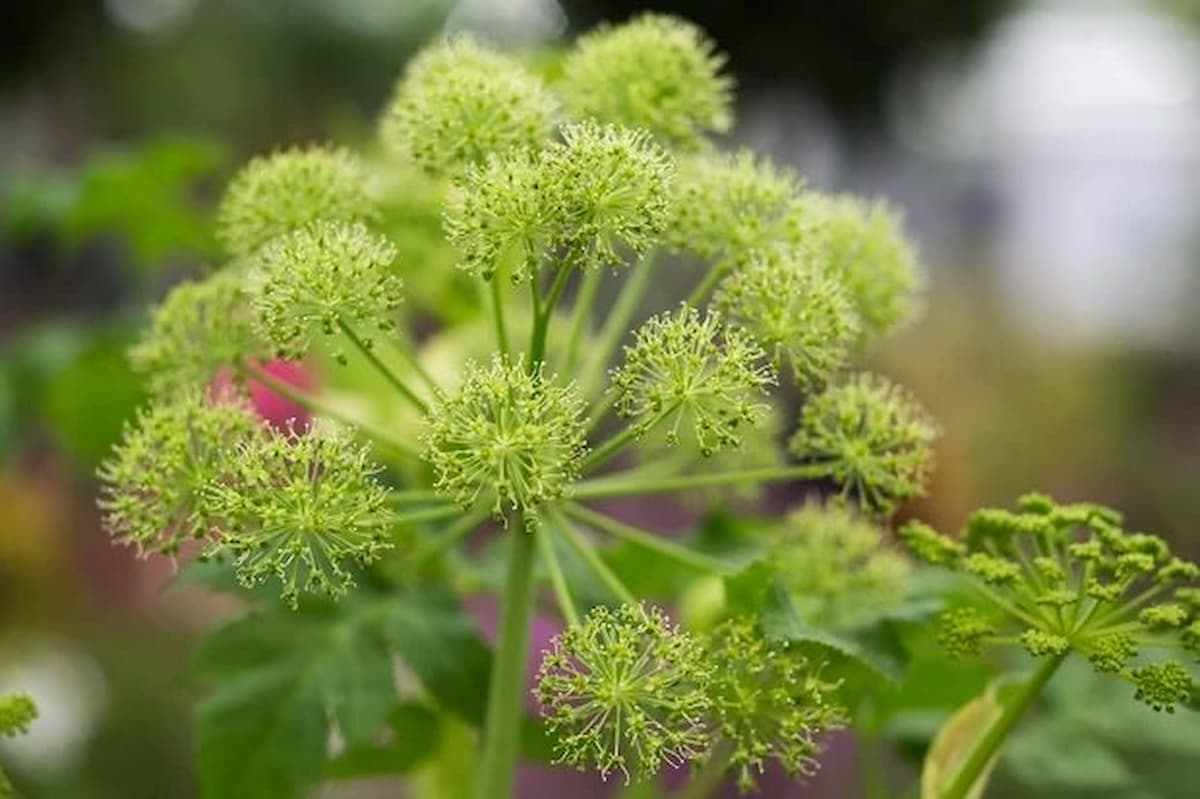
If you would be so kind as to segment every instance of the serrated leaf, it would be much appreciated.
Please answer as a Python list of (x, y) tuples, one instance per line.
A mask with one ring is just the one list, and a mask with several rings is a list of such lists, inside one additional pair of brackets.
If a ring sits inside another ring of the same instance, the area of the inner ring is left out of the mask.
[[(992, 682), (983, 693), (960, 708), (941, 728), (927, 752), (922, 771), (921, 782), (921, 799), (939, 799), (950, 784), (978, 740), (1002, 713), (1003, 707), (997, 695), (996, 684)], [(978, 799), (982, 796), (996, 762), (994, 756), (967, 793), (966, 799)]]

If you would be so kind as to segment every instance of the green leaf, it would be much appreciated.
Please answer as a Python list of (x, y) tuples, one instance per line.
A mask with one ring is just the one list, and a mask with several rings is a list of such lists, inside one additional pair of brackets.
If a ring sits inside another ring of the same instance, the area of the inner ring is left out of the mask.
[(406, 703), (397, 707), (389, 714), (388, 723), (392, 740), (385, 744), (363, 745), (349, 748), (330, 762), (326, 774), (329, 779), (350, 779), (373, 776), (404, 774), (423, 762), (437, 747), (440, 737), (439, 718), (433, 710), (421, 704)]
[[(926, 755), (921, 778), (921, 799), (939, 799), (950, 784), (979, 739), (1001, 714), (1004, 708), (997, 694), (997, 684), (993, 681), (983, 693), (960, 708), (939, 731)], [(967, 799), (981, 799), (996, 762), (995, 756), (980, 775), (967, 795)]]
[(332, 721), (350, 745), (371, 742), (380, 731), (395, 700), (390, 654), (369, 615), (355, 613), (352, 606), (334, 609), (320, 605), (297, 612), (275, 609), (251, 613), (212, 633), (196, 657), (196, 673), (215, 684), (212, 693), (201, 702), (197, 716), (199, 773), (205, 798), (252, 797), (287, 799), (319, 781), (325, 770), (327, 733)]
[(1111, 747), (1062, 718), (1036, 718), (1024, 725), (1020, 735), (1014, 736), (1006, 751), (1005, 765), (1023, 784), (1046, 790), (1107, 791), (1135, 786), (1139, 780)]

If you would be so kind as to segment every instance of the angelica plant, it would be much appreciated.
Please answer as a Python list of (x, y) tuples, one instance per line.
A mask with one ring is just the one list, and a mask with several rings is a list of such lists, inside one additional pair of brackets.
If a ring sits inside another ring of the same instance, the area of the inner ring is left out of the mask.
[[(406, 68), (379, 125), (381, 163), (332, 146), (309, 146), (255, 158), (231, 181), (217, 219), (228, 261), (207, 277), (179, 285), (162, 301), (132, 354), (154, 394), (101, 471), (101, 508), (112, 537), (143, 556), (198, 557), (242, 584), (258, 610), (213, 635), (200, 659), (221, 680), (199, 712), (201, 774), (206, 796), (294, 796), (326, 776), (329, 733), (352, 751), (423, 733), (386, 728), (390, 706), (407, 719), (454, 715), (480, 729), (474, 794), (481, 799), (509, 797), (520, 750), (530, 623), (546, 586), (564, 627), (543, 658), (537, 691), (558, 762), (627, 780), (652, 780), (668, 766), (694, 770), (689, 796), (703, 796), (729, 774), (748, 792), (770, 761), (799, 776), (816, 769), (825, 732), (847, 724), (836, 671), (847, 651), (783, 625), (761, 600), (771, 579), (799, 598), (827, 592), (831, 617), (849, 618), (840, 600), (859, 589), (901, 593), (907, 564), (871, 550), (897, 506), (925, 490), (937, 428), (915, 397), (887, 380), (852, 369), (863, 344), (904, 322), (917, 306), (921, 277), (896, 217), (887, 207), (818, 195), (789, 170), (749, 153), (724, 153), (707, 137), (731, 126), (732, 88), (722, 57), (701, 30), (677, 18), (649, 15), (583, 36), (550, 82), (513, 56), (466, 37), (432, 44)], [(789, 517), (800, 538), (763, 535), (738, 559), (620, 520), (606, 501), (650, 493), (714, 505), (733, 487), (751, 493), (769, 484), (817, 479), (839, 487), (829, 505)], [(637, 590), (616, 549), (643, 551), (691, 579), (717, 580), (729, 594), (708, 624), (681, 625), (669, 609), (673, 595)], [(467, 540), (488, 529), (502, 554), (497, 640), (489, 662), (457, 600), (488, 583)], [(414, 174), (444, 220), (440, 245), (392, 241), (404, 221), (389, 216), (406, 186), (376, 175)], [(453, 262), (477, 312), (430, 331), (428, 308), (406, 288), (445, 279), (427, 270)], [(316, 421), (266, 426), (246, 398), (251, 384), (264, 385), (305, 408)], [(275, 358), (298, 361), (320, 376), (320, 389), (290, 386), (265, 368)], [(686, 297), (667, 296), (666, 268), (692, 280)], [(260, 725), (254, 715), (265, 701), (293, 702)], [(417, 682), (394, 680), (389, 658), (399, 657)], [(838, 571), (815, 575), (805, 546)], [(254, 764), (238, 759), (244, 746), (267, 753)], [(435, 245), (453, 256), (407, 260)]]

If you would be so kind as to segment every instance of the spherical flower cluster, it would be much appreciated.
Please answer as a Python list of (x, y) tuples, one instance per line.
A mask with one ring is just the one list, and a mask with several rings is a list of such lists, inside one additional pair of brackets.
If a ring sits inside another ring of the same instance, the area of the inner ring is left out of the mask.
[[(977, 613), (973, 608), (948, 611), (950, 633), (943, 636), (943, 643), (954, 652), (975, 651), (981, 638), (995, 632), (997, 641), (1016, 641), (1035, 657), (1062, 657), (1074, 651), (1087, 658), (1099, 672), (1116, 675), (1136, 685), (1136, 697), (1158, 710), (1169, 710), (1190, 697), (1193, 685), (1186, 669), (1174, 659), (1131, 669), (1130, 663), (1150, 649), (1189, 649), (1189, 625), (1196, 624), (1197, 608), (1191, 601), (1198, 571), (1194, 565), (1172, 555), (1165, 541), (1155, 536), (1124, 531), (1120, 513), (1092, 503), (1058, 504), (1043, 494), (1022, 496), (1016, 512), (990, 507), (971, 514), (962, 540), (951, 539), (918, 522), (909, 522), (899, 534), (915, 553), (933, 564), (961, 571), (973, 578), (984, 600), (992, 604), (1004, 620), (984, 626), (974, 623)], [(1174, 601), (1148, 605), (1149, 600), (1174, 589)], [(1017, 628), (1010, 633), (1001, 630), (1001, 625)]]
[(915, 255), (903, 232), (901, 220), (896, 212), (883, 202), (866, 202), (854, 197), (807, 193), (801, 199), (793, 216), (793, 236), (812, 249), (820, 263), (845, 285), (866, 330), (883, 334), (913, 317), (917, 309), (917, 296), (922, 282)]
[(387, 536), (390, 520), (387, 491), (374, 477), (380, 470), (370, 457), (369, 448), (355, 443), (349, 433), (329, 424), (320, 424), (305, 433), (292, 432), (255, 437), (242, 441), (228, 457), (224, 478), (204, 486), (205, 500), (212, 512), (224, 521), (220, 537), (210, 546), (208, 555), (231, 555), (239, 581), (253, 587), (273, 577), (281, 583), (283, 601), (295, 607), (301, 591), (339, 597), (355, 584), (350, 565), (372, 563), (390, 543)]
[(231, 463), (230, 452), (239, 442), (255, 440), (265, 434), (261, 423), (242, 402), (227, 396), (212, 398), (200, 390), (179, 392), (140, 411), (134, 423), (127, 426), (122, 439), (98, 473), (102, 483), (99, 502), (105, 527), (117, 542), (133, 546), (141, 558), (155, 552), (175, 557), (186, 542), (208, 539), (219, 531), (219, 518), (206, 500), (206, 488), (223, 479)]
[(316, 334), (333, 335), (351, 327), (366, 346), (371, 346), (371, 337), (362, 333), (362, 327), (388, 331), (395, 327), (395, 313), (402, 300), (402, 282), (390, 269), (396, 252), (387, 240), (369, 232), (363, 224), (320, 221), (275, 239), (262, 250), (253, 278), (253, 303), (261, 335), (272, 343), (281, 357), (294, 359), (304, 356)]
[(648, 320), (636, 333), (634, 343), (625, 349), (625, 363), (612, 373), (612, 386), (616, 393), (616, 408), (621, 415), (634, 420), (640, 435), (662, 423), (668, 424), (667, 442), (677, 442), (682, 428), (690, 430), (704, 455), (741, 445), (743, 428), (757, 424), (767, 407), (762, 400), (767, 388), (776, 382), (759, 346), (745, 332), (724, 325), (716, 313), (703, 314), (683, 304), (675, 313), (663, 313)]
[(928, 415), (907, 392), (883, 378), (872, 374), (860, 374), (831, 387), (809, 400), (802, 411), (799, 428), (788, 445), (793, 454), (819, 468), (870, 507), (888, 515), (901, 502), (921, 494), (932, 465), (932, 445), (938, 430)]
[(964, 607), (949, 609), (938, 618), (938, 642), (951, 658), (959, 658), (968, 655), (975, 655), (979, 653), (985, 639), (995, 635), (996, 627), (993, 621), (974, 608)]
[(201, 281), (185, 281), (175, 286), (154, 312), (150, 326), (130, 352), (130, 358), (136, 370), (145, 373), (153, 393), (162, 394), (209, 383), (222, 370), (262, 351), (254, 330), (253, 317), (240, 272), (225, 269)]
[(768, 641), (751, 621), (739, 618), (724, 622), (712, 633), (710, 645), (713, 669), (710, 693), (713, 698), (714, 734), (731, 748), (730, 767), (736, 773), (739, 788), (745, 792), (753, 790), (768, 761), (776, 760), (790, 776), (810, 775), (818, 765), (816, 759), (823, 749), (818, 737), (821, 733), (841, 727), (844, 722), (844, 710), (829, 700), (829, 695), (838, 685), (821, 679), (821, 666), (787, 645)]
[(842, 283), (817, 268), (809, 252), (801, 248), (773, 248), (753, 255), (749, 263), (734, 271), (721, 282), (713, 302), (735, 323), (747, 329), (777, 360), (790, 362), (797, 384), (803, 388), (822, 386), (845, 361), (849, 347), (859, 335), (859, 320)]
[(786, 227), (801, 189), (801, 181), (789, 171), (780, 169), (765, 158), (757, 158), (747, 150), (734, 153), (709, 152), (680, 158), (676, 183), (675, 216), (667, 234), (667, 241), (673, 249), (694, 254), (704, 260), (732, 267), (745, 263), (755, 253), (787, 238)]
[(293, 149), (254, 159), (233, 178), (221, 201), (217, 216), (217, 234), (226, 249), (234, 257), (247, 258), (272, 239), (318, 220), (351, 222), (369, 219), (373, 214), (373, 206), (367, 191), (365, 172), (357, 160), (346, 150), (312, 147), (307, 149)]
[(705, 720), (711, 706), (710, 689), (712, 670), (701, 641), (671, 624), (661, 610), (649, 606), (625, 605), (614, 611), (602, 606), (593, 609), (582, 623), (556, 636), (542, 662), (536, 692), (556, 743), (557, 759), (581, 769), (593, 767), (606, 779), (614, 770), (622, 773), (626, 779), (655, 777), (662, 768), (681, 766), (705, 752), (710, 742)]
[(459, 37), (424, 50), (411, 61), (381, 122), (381, 136), (386, 145), (434, 174), (454, 174), (471, 164), (480, 164), (490, 155), (514, 149), (537, 147), (550, 135), (557, 112), (555, 101), (541, 81), (514, 59), (490, 49), (467, 37)]
[(507, 511), (531, 512), (540, 504), (566, 495), (579, 475), (580, 463), (586, 447), (582, 415), (585, 405), (574, 386), (558, 386), (539, 371), (532, 372), (496, 356), (489, 367), (470, 365), (458, 393), (440, 397), (424, 433), (425, 456), (435, 469), (436, 489), (467, 508), (482, 499), (499, 518)]
[(814, 624), (835, 629), (848, 629), (869, 618), (875, 618), (901, 602), (910, 572), (909, 562), (902, 554), (886, 544), (883, 532), (877, 525), (852, 509), (840, 504), (810, 502), (790, 511), (781, 524), (772, 529), (768, 538), (768, 556), (782, 585), (786, 588), (799, 615)]
[(617, 27), (602, 27), (580, 37), (564, 64), (559, 89), (571, 109), (578, 115), (645, 129), (666, 144), (689, 148), (699, 147), (706, 133), (727, 131), (732, 122), (732, 80), (720, 73), (725, 61), (702, 31), (686, 21), (664, 15), (645, 14)]

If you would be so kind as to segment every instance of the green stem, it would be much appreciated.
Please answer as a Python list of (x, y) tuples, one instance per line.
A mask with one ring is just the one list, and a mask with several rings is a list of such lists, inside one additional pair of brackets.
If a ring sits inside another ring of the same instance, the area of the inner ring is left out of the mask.
[(506, 326), (502, 292), (499, 276), (493, 275), (490, 281), (490, 292), (495, 333), (497, 346), (500, 353), (506, 360), (509, 356), (509, 340)]
[(727, 273), (728, 268), (719, 262), (711, 266), (704, 277), (685, 301), (688, 306), (697, 307), (706, 299), (719, 280)]
[(678, 410), (680, 403), (674, 403), (660, 413), (647, 424), (643, 425), (631, 424), (619, 433), (613, 436), (588, 454), (581, 463), (581, 470), (585, 472), (590, 469), (602, 464), (629, 443), (651, 430)]
[(453, 501), (435, 489), (405, 489), (391, 491), (388, 497), (390, 504), (399, 505), (414, 502), (433, 502), (448, 503)]
[(613, 306), (609, 311), (594, 348), (579, 380), (580, 391), (584, 397), (592, 396), (603, 377), (606, 369), (649, 287), (657, 262), (656, 253), (650, 252), (633, 268), (632, 273), (625, 282)]
[(641, 529), (623, 523), (608, 516), (591, 510), (574, 502), (565, 507), (566, 514), (589, 526), (646, 549), (657, 552), (686, 566), (705, 572), (728, 574), (734, 571), (732, 567), (720, 560), (694, 551), (689, 548)]
[(579, 499), (587, 499), (675, 492), (699, 488), (750, 483), (761, 483), (814, 478), (828, 474), (828, 469), (818, 463), (798, 466), (752, 469), (705, 474), (643, 479), (628, 479), (621, 475), (582, 482), (576, 485), (573, 496)]
[(540, 552), (543, 563), (547, 570), (556, 599), (564, 618), (571, 627), (579, 626), (580, 620), (560, 563), (546, 524), (542, 522), (536, 532)]
[(575, 298), (567, 341), (565, 346), (562, 373), (568, 375), (573, 373), (578, 362), (579, 348), (585, 330), (588, 326), (591, 312), (603, 275), (603, 269), (594, 268), (586, 271)]
[(343, 321), (339, 321), (339, 326), (343, 332), (363, 355), (384, 378), (422, 414), (428, 414), (428, 406), (385, 364), (378, 357), (371, 346), (357, 335), (353, 329)]
[(637, 600), (616, 573), (606, 564), (593, 547), (574, 527), (558, 508), (551, 506), (547, 509), (547, 514), (555, 526), (560, 530), (567, 542), (576, 553), (597, 575), (620, 601), (627, 604), (637, 604)]
[(429, 391), (431, 396), (435, 397), (439, 395), (440, 388), (432, 376), (421, 362), (416, 350), (407, 342), (402, 342), (396, 348), (398, 352)]
[(569, 277), (569, 269), (562, 265), (556, 274), (554, 281), (545, 302), (541, 303), (535, 285), (533, 289), (533, 295), (535, 307), (535, 316), (527, 367), (532, 373), (545, 359), (545, 346), (548, 327), (558, 301)]
[(412, 562), (418, 564), (448, 549), (474, 530), (489, 514), (481, 511), (475, 511), (464, 516), (416, 548), (412, 556)]
[(440, 520), (461, 515), (463, 510), (455, 505), (423, 509), (397, 515), (391, 518), (392, 523), (398, 525)]
[(511, 545), (508, 557), (507, 574), (502, 603), (499, 636), (490, 684), (483, 753), (475, 793), (476, 799), (503, 799), (511, 795), (519, 751), (529, 629), (534, 597), (533, 567), (535, 546), (534, 535), (526, 529), (523, 518), (510, 533)]
[(1034, 672), (1012, 695), (1001, 713), (989, 726), (969, 753), (947, 788), (937, 799), (965, 799), (977, 780), (1000, 750), (1009, 734), (1025, 712), (1039, 696), (1047, 683), (1057, 670), (1065, 658), (1065, 654), (1044, 659)]
[(355, 429), (384, 446), (409, 458), (420, 459), (419, 453), (395, 439), (391, 435), (373, 427), (365, 422), (353, 418), (321, 400), (278, 379), (246, 361), (236, 366), (237, 372), (245, 379), (252, 380), (264, 386), (272, 392), (306, 409), (311, 413), (323, 416)]

